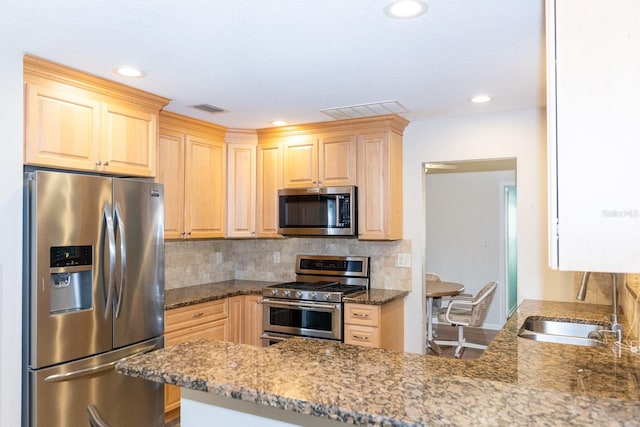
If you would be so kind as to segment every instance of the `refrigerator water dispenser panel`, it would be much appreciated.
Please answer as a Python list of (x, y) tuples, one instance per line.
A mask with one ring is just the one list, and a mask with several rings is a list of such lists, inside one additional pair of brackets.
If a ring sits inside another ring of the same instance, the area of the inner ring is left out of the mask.
[(50, 314), (60, 314), (75, 311), (91, 309), (93, 298), (92, 292), (93, 264), (93, 251), (91, 246), (67, 246), (63, 247), (50, 247)]

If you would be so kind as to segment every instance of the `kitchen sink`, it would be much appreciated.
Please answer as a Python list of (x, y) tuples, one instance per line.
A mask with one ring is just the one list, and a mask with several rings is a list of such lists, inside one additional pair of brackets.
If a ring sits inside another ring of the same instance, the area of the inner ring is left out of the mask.
[(559, 319), (537, 316), (530, 316), (525, 321), (519, 331), (518, 336), (530, 340), (564, 344), (586, 346), (600, 346), (605, 345), (603, 334), (601, 331), (607, 329), (606, 323), (602, 322), (592, 321), (586, 322), (582, 320), (574, 319)]

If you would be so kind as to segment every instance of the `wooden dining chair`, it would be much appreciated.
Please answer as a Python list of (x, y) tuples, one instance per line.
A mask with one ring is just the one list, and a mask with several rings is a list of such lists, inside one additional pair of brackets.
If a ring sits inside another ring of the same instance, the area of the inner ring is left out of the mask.
[(471, 298), (467, 295), (456, 296), (451, 298), (447, 307), (440, 308), (438, 315), (438, 320), (445, 324), (449, 324), (458, 328), (458, 337), (457, 341), (437, 341), (438, 346), (449, 345), (456, 346), (455, 357), (459, 358), (464, 350), (464, 348), (486, 349), (486, 345), (469, 342), (464, 338), (464, 327), (481, 327), (483, 324), (497, 288), (497, 281), (491, 281), (486, 284), (476, 295)]

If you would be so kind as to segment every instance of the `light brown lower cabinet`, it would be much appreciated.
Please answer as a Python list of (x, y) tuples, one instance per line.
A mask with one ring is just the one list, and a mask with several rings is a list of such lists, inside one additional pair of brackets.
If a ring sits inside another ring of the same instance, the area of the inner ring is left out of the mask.
[(345, 303), (344, 324), (344, 343), (349, 344), (354, 344), (367, 347), (388, 349), (402, 351), (404, 347), (404, 301), (400, 298), (382, 305)]
[[(257, 302), (261, 299), (261, 295), (241, 295), (228, 298), (167, 310), (165, 314), (165, 347), (176, 345), (184, 341), (201, 338), (212, 339), (261, 346), (260, 336), (262, 332), (262, 305)], [(178, 409), (180, 405), (180, 387), (165, 384), (165, 413), (170, 420), (175, 415), (169, 413)]]
[[(204, 338), (228, 341), (228, 299), (223, 299), (167, 310), (165, 314), (165, 347), (172, 346), (188, 340)], [(180, 407), (180, 388), (172, 385), (165, 385), (165, 414)]]
[(262, 333), (262, 306), (259, 302), (262, 297), (258, 295), (242, 295), (229, 298), (229, 341), (257, 346), (262, 346), (260, 336)]

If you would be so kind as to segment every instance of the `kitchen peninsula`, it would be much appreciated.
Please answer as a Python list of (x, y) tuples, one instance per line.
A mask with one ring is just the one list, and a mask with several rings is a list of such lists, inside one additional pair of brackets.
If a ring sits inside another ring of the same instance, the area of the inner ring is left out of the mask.
[[(451, 359), (296, 338), (265, 348), (208, 340), (191, 341), (121, 362), (117, 367), (120, 373), (183, 387), (183, 423), (184, 427), (208, 424), (197, 419), (203, 414), (210, 416), (223, 409), (219, 405), (244, 405), (262, 416), (274, 410), (278, 417), (307, 417), (301, 424), (331, 425), (336, 422), (356, 424), (401, 426), (439, 424), (452, 425), (530, 425), (534, 424), (591, 425), (620, 425), (637, 422), (640, 417), (640, 390), (637, 376), (640, 369), (640, 357), (625, 351), (619, 358), (608, 347), (583, 347), (530, 341), (517, 337), (518, 328), (527, 316), (536, 315), (601, 320), (608, 312), (608, 306), (527, 300), (523, 302), (480, 359), (471, 361)], [(214, 406), (202, 405), (207, 402), (216, 401)], [(243, 417), (246, 408), (235, 414)]]

